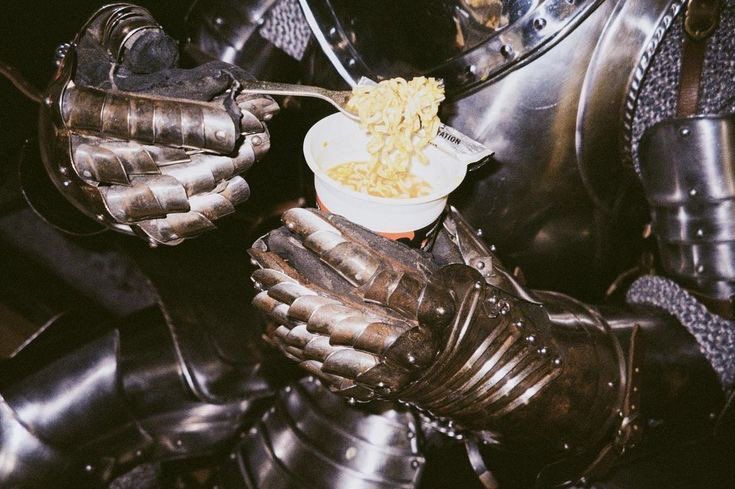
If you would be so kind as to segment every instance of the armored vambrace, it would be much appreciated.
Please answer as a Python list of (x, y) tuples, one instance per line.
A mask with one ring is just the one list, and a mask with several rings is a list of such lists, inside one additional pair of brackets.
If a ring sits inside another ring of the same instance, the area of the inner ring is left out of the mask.
[(635, 347), (629, 350), (627, 365), (620, 346), (603, 319), (593, 310), (561, 294), (528, 292), (506, 273), (455, 211), (451, 211), (430, 257), (367, 232), (335, 216), (294, 208), (284, 215), (285, 226), (256, 243), (250, 254), (261, 268), (252, 275), (259, 292), (254, 304), (277, 323), (267, 336), (281, 351), (343, 395), (362, 401), (377, 398), (400, 400), (415, 407), (451, 432), (476, 434), (484, 441), (527, 453), (541, 454), (549, 461), (575, 458), (573, 471), (582, 475), (608, 463), (634, 442), (639, 431)]

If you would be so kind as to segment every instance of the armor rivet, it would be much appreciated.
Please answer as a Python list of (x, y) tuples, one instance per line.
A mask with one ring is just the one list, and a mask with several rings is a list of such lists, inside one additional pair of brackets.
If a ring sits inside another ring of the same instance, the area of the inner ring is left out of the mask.
[(84, 177), (89, 178), (93, 177), (92, 176), (92, 173), (88, 170), (84, 170), (83, 173)]
[(569, 444), (565, 442), (563, 445), (563, 449), (566, 450), (570, 450), (571, 447), (570, 444)]
[(177, 447), (181, 447), (183, 444), (182, 440), (178, 439), (180, 440), (176, 440), (176, 445)]
[(696, 272), (701, 274), (702, 273), (703, 273), (705, 269), (703, 265), (702, 266), (701, 264), (696, 267)]
[(416, 360), (416, 358), (413, 354), (409, 353), (408, 355), (407, 353), (407, 360), (409, 364), (415, 364)]
[(635, 373), (640, 373), (640, 368), (638, 367), (637, 366), (634, 370)]
[(690, 129), (687, 127), (682, 127), (681, 129), (680, 127), (679, 133), (680, 135), (685, 137), (689, 135), (690, 133)]
[(84, 469), (87, 473), (88, 471), (88, 473), (93, 471), (94, 467), (92, 465), (88, 464), (84, 467)]
[(414, 460), (411, 461), (411, 467), (414, 469), (418, 469), (420, 465), (419, 461), (414, 459)]
[(561, 359), (557, 357), (553, 361), (554, 366), (560, 366), (562, 363)]
[(545, 346), (538, 349), (538, 353), (542, 355), (546, 355), (548, 352), (547, 346), (546, 348)]
[(224, 140), (226, 138), (226, 134), (225, 131), (221, 130), (219, 130), (215, 132), (215, 137), (220, 140)]
[(693, 188), (689, 190), (689, 195), (692, 197), (696, 196), (698, 193), (699, 192), (695, 189)]
[(479, 270), (483, 270), (485, 267), (485, 263), (482, 261), (480, 261), (476, 263), (476, 268)]
[(249, 430), (249, 434), (252, 435), (256, 435), (258, 431), (255, 427), (253, 427)]
[(525, 338), (526, 340), (526, 341), (530, 343), (534, 343), (536, 340), (536, 339), (535, 335), (529, 335)]
[(413, 431), (408, 431), (407, 433), (407, 437), (408, 439), (412, 439), (415, 438), (416, 435), (415, 434)]
[(355, 398), (354, 397), (351, 397), (347, 398), (347, 403), (352, 406), (354, 406), (357, 402)]
[(496, 253), (497, 249), (495, 245), (491, 245), (490, 247), (490, 251), (494, 253), (495, 251)]
[(149, 238), (148, 244), (150, 248), (156, 248), (158, 247), (158, 243), (152, 238), (150, 240)]
[(64, 175), (66, 175), (68, 171), (68, 168), (63, 166), (59, 168), (60, 173)]
[(611, 381), (610, 380), (607, 384), (609, 388), (614, 388), (615, 384), (615, 383)]
[(345, 459), (350, 460), (354, 459), (357, 454), (357, 449), (354, 447), (349, 447), (345, 452)]
[(284, 392), (286, 393), (290, 393), (292, 389), (291, 386), (287, 386), (284, 388)]
[(329, 36), (332, 37), (336, 36), (337, 32), (337, 31), (336, 27), (331, 27), (328, 32)]
[(633, 392), (638, 392), (638, 387), (633, 387)]
[(347, 62), (347, 65), (350, 67), (354, 67), (356, 63), (356, 60), (353, 58), (349, 58)]
[(489, 304), (493, 305), (497, 304), (498, 300), (497, 296), (494, 295), (490, 297), (487, 300)]
[(476, 282), (475, 281), (474, 288), (478, 290), (482, 288), (482, 282), (478, 282), (480, 281)]
[(476, 230), (476, 234), (478, 237), (482, 237), (483, 235), (483, 231), (482, 229), (478, 229)]
[(704, 230), (702, 229), (698, 229), (696, 232), (696, 236), (701, 238), (702, 237), (704, 236)]
[(634, 404), (633, 405), (632, 403), (630, 407), (631, 411), (635, 411), (636, 407)]
[(524, 324), (523, 320), (518, 319), (514, 324), (515, 327), (519, 328), (523, 328)]
[(717, 416), (716, 413), (712, 412), (710, 413), (709, 414), (709, 419), (713, 420), (716, 419)]
[(51, 97), (46, 97), (44, 100), (45, 105), (49, 107), (50, 107), (53, 105), (53, 101)]
[(269, 121), (273, 118), (273, 114), (272, 113), (268, 113), (263, 116), (263, 120), (268, 121)]
[(138, 450), (135, 452), (135, 456), (137, 457), (141, 457), (143, 454), (142, 450)]
[(466, 73), (470, 75), (475, 75), (477, 70), (477, 69), (476, 65), (470, 65), (466, 67)]
[(215, 24), (219, 26), (222, 26), (224, 23), (224, 19), (221, 17), (216, 17), (214, 20)]
[(231, 460), (235, 460), (236, 459), (236, 455), (233, 453), (231, 453), (229, 457)]
[(257, 18), (255, 21), (257, 25), (261, 26), (265, 23), (266, 19), (263, 17), (259, 17), (261, 18)]
[(547, 25), (547, 21), (543, 18), (537, 18), (533, 20), (533, 25), (536, 30), (541, 30)]
[(63, 186), (67, 187), (71, 185), (71, 181), (67, 180), (66, 180), (63, 182)]
[(176, 233), (170, 235), (170, 239), (175, 240), (179, 238), (179, 237)]
[(260, 146), (262, 143), (263, 142), (261, 137), (259, 136), (254, 136), (251, 141), (253, 146)]
[(507, 58), (511, 57), (514, 53), (513, 48), (510, 44), (503, 44), (505, 45), (501, 46), (500, 51), (501, 55), (502, 55)]

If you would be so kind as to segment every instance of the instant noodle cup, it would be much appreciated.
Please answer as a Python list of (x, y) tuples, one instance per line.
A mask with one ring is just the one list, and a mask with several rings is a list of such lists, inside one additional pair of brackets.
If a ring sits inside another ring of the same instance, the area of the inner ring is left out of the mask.
[(447, 202), (448, 195), (460, 185), (467, 173), (467, 164), (451, 154), (429, 144), (423, 152), (427, 159), (426, 163), (413, 160), (410, 172), (429, 183), (431, 190), (427, 195), (409, 198), (394, 198), (378, 197), (352, 190), (329, 177), (326, 172), (334, 166), (353, 161), (369, 161), (370, 155), (367, 150), (368, 134), (357, 122), (340, 113), (335, 113), (319, 121), (308, 131), (304, 140), (303, 149), (306, 161), (313, 173), (318, 206), (323, 210), (341, 215), (351, 221), (386, 237), (406, 242), (415, 246), (422, 246), (436, 228)]

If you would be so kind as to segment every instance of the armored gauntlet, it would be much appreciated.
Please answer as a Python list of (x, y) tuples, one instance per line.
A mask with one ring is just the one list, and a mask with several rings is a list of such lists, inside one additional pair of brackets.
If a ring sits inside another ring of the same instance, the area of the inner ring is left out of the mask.
[(336, 216), (303, 209), (292, 209), (283, 216), (285, 226), (257, 242), (250, 253), (261, 268), (252, 275), (259, 292), (254, 303), (277, 323), (267, 338), (285, 354), (328, 383), (335, 391), (356, 399), (390, 398), (411, 404), (428, 416), (458, 432), (473, 432), (487, 443), (497, 443), (526, 452), (541, 453), (551, 461), (581, 456), (574, 471), (584, 473), (595, 457), (606, 459), (623, 451), (637, 430), (634, 369), (626, 365), (619, 345), (597, 312), (563, 295), (526, 291), (502, 266), (454, 210), (449, 213), (431, 256), (369, 233)]
[(216, 61), (190, 70), (175, 68), (178, 61), (177, 47), (145, 9), (127, 4), (115, 4), (104, 7), (91, 17), (71, 44), (60, 53), (59, 68), (47, 92), (40, 118), (41, 151), (46, 169), (57, 188), (78, 210), (107, 227), (140, 235), (153, 243), (175, 244), (212, 228), (216, 220), (235, 211), (233, 206), (249, 198), (249, 187), (240, 175), (268, 151), (269, 134), (264, 123), (272, 117), (279, 107), (268, 97), (238, 95), (239, 81), (249, 77), (240, 68)]

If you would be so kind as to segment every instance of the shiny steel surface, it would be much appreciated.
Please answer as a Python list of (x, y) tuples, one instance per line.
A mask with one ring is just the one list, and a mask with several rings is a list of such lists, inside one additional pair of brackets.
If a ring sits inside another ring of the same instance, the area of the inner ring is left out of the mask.
[(258, 34), (258, 30), (264, 21), (264, 17), (278, 0), (233, 1), (219, 0), (196, 0), (191, 6), (186, 18), (190, 33), (186, 49), (204, 56), (208, 59), (218, 59), (230, 63), (250, 66), (257, 57), (257, 49), (265, 49), (265, 56), (273, 56), (273, 50)]
[(215, 228), (214, 221), (234, 212), (234, 206), (246, 200), (250, 192), (247, 183), (239, 176), (268, 151), (270, 144), (269, 132), (262, 121), (271, 119), (279, 107), (271, 99), (236, 93), (237, 80), (223, 65), (221, 75), (230, 76), (232, 90), (208, 101), (77, 85), (73, 79), (75, 70), (79, 70), (76, 46), (98, 36), (102, 48), (119, 52), (115, 38), (127, 49), (131, 48), (138, 35), (153, 32), (155, 36), (163, 36), (160, 27), (141, 27), (140, 19), (150, 17), (146, 10), (126, 4), (116, 4), (102, 9), (93, 16), (74, 41), (74, 45), (65, 55), (47, 93), (40, 115), (40, 145), (45, 166), (58, 190), (78, 209), (105, 226), (125, 232), (139, 234), (153, 244), (178, 244), (187, 238)]
[(311, 376), (290, 385), (280, 392), (273, 407), (251, 428), (236, 449), (237, 462), (253, 489), (307, 487), (311, 489), (324, 489), (417, 488), (425, 461), (418, 447), (417, 423), (410, 412), (400, 412), (387, 407), (372, 412), (368, 409), (349, 406), (342, 398), (331, 393)]
[(585, 185), (596, 204), (609, 212), (619, 194), (626, 175), (633, 176), (631, 156), (631, 134), (634, 114), (643, 78), (664, 34), (672, 24), (674, 17), (682, 7), (684, 0), (655, 0), (644, 2), (618, 1), (610, 14), (610, 18), (600, 36), (584, 77), (576, 124), (576, 144), (579, 169)]
[(494, 80), (545, 52), (561, 40), (588, 16), (600, 2), (588, 0), (577, 1), (555, 0), (503, 2), (503, 13), (509, 23), (496, 30), (476, 21), (474, 9), (463, 2), (442, 0), (423, 4), (384, 2), (368, 6), (361, 2), (331, 2), (327, 0), (300, 0), (305, 16), (322, 48), (345, 80), (354, 86), (362, 75), (372, 79), (381, 79), (418, 74), (429, 74), (443, 79), (450, 95), (463, 93)]
[[(261, 382), (250, 382), (247, 395), (237, 391), (237, 397), (215, 403), (199, 400), (200, 393), (183, 378), (187, 359), (177, 356), (177, 345), (160, 315), (152, 312), (136, 316), (133, 322), (80, 345), (64, 343), (69, 337), (63, 328), (80, 328), (75, 322), (60, 322), (45, 330), (12, 359), (3, 363), (0, 408), (0, 483), (3, 487), (43, 488), (61, 487), (78, 482), (101, 484), (120, 472), (147, 459), (155, 460), (206, 454), (233, 436), (252, 401), (270, 394), (269, 388)], [(213, 367), (209, 375), (217, 375)]]
[[(605, 2), (584, 22), (560, 42), (531, 63), (514, 70), (502, 79), (473, 94), (445, 105), (444, 118), (446, 123), (493, 149), (495, 161), (475, 173), (470, 173), (454, 199), (454, 204), (472, 225), (481, 229), (485, 240), (494, 245), (505, 260), (521, 267), (531, 286), (584, 294), (591, 293), (590, 282), (601, 278), (590, 276), (601, 251), (595, 249), (600, 231), (595, 223), (594, 208), (580, 179), (576, 157), (576, 120), (582, 84), (598, 38), (612, 10), (613, 3)], [(582, 290), (574, 290), (574, 283), (586, 284)]]
[(667, 273), (698, 291), (713, 298), (729, 300), (735, 292), (735, 118), (731, 116), (704, 116), (666, 121), (653, 126), (645, 133), (641, 143), (641, 177), (652, 212), (652, 223), (658, 241), (662, 264)]
[[(513, 295), (486, 283), (480, 269), (458, 263), (447, 265), (423, 276), (400, 264), (392, 242), (376, 237), (368, 249), (357, 230), (326, 214), (295, 208), (284, 215), (284, 228), (258, 242), (251, 254), (261, 268), (252, 277), (260, 293), (253, 303), (276, 323), (269, 338), (283, 353), (345, 397), (384, 398), (403, 400), (440, 423), (453, 423), (455, 433), (478, 432), (483, 440), (526, 453), (543, 454), (551, 460), (568, 459), (567, 446), (580, 447), (573, 453), (588, 465), (608, 440), (609, 433), (620, 420), (616, 412), (624, 412), (635, 364), (626, 365), (622, 349), (598, 312), (564, 295), (541, 292)], [(324, 287), (324, 269), (333, 270), (347, 286)], [(453, 209), (449, 209), (454, 231), (467, 227)], [(486, 248), (474, 248), (469, 257), (489, 257), (493, 254)], [(373, 286), (386, 292), (375, 296), (367, 293)], [(491, 263), (496, 274), (503, 268), (497, 263)], [(525, 296), (536, 297), (538, 302), (526, 302)], [(316, 260), (298, 256), (306, 252)], [(279, 233), (286, 233), (284, 244), (280, 240)], [(511, 291), (522, 288), (514, 281)], [(381, 281), (383, 276), (401, 278)], [(394, 304), (395, 295), (405, 299)], [(406, 307), (418, 300), (417, 308)], [(291, 253), (283, 247), (295, 246)], [(416, 354), (423, 348), (427, 355)]]

